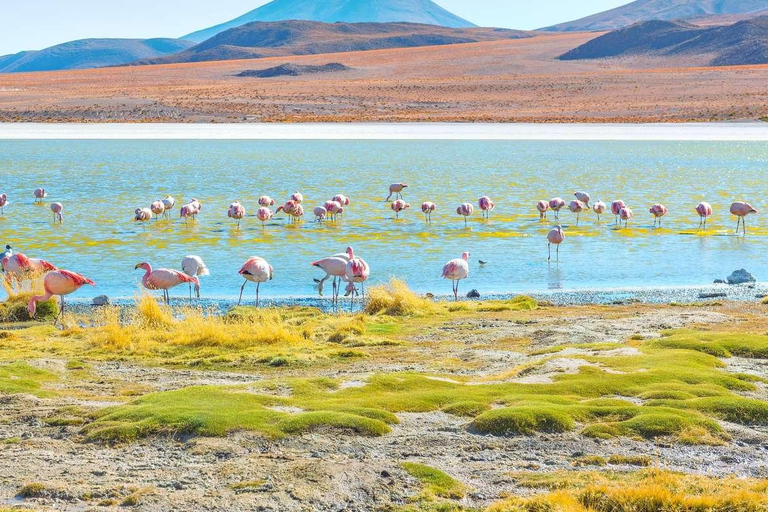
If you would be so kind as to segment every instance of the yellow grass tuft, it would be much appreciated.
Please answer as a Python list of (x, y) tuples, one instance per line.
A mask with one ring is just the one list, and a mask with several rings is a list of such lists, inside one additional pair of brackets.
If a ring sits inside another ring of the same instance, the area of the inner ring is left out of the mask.
[(438, 311), (438, 307), (434, 302), (419, 296), (410, 290), (405, 282), (397, 279), (392, 279), (389, 284), (376, 286), (370, 288), (368, 301), (365, 308), (365, 313), (370, 315), (413, 316), (428, 315)]

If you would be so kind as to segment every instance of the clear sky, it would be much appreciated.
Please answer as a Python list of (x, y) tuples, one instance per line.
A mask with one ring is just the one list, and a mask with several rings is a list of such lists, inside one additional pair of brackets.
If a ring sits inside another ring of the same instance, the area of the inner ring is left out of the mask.
[[(266, 3), (265, 0), (21, 0), (0, 1), (0, 55), (41, 48), (76, 39), (95, 37), (176, 37), (229, 20)], [(628, 3), (628, 0), (436, 0), (441, 6), (479, 25), (523, 29), (534, 29), (573, 19)]]

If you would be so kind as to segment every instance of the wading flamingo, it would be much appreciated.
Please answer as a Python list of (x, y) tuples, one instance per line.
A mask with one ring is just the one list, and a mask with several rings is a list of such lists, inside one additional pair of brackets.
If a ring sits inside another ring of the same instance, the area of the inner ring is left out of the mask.
[(336, 216), (343, 213), (343, 209), (342, 205), (338, 202), (333, 200), (329, 200), (324, 203), (324, 207), (327, 212), (331, 216), (331, 220), (336, 221)]
[(55, 202), (50, 205), (50, 208), (53, 214), (53, 223), (59, 222), (57, 223), (63, 224), (63, 204)]
[(708, 217), (712, 215), (713, 211), (710, 204), (702, 201), (696, 206), (695, 210), (698, 214), (700, 216), (700, 220), (699, 229), (703, 228), (706, 229), (706, 222)]
[(361, 294), (363, 299), (365, 297), (364, 288), (364, 284), (370, 274), (370, 268), (367, 262), (360, 258), (355, 257), (354, 252), (350, 246), (348, 256), (349, 254), (350, 259), (345, 268), (345, 278), (350, 284), (349, 290), (351, 294), (351, 305), (353, 304), (355, 295), (358, 293), (354, 285), (357, 283), (361, 283)]
[(730, 214), (737, 216), (737, 224), (736, 233), (738, 233), (739, 223), (741, 223), (744, 235), (746, 235), (745, 220), (746, 216), (751, 213), (758, 213), (758, 210), (752, 207), (749, 203), (745, 202), (734, 202), (730, 207)]
[(332, 198), (332, 200), (338, 202), (343, 207), (349, 206), (350, 205), (350, 201), (348, 197), (342, 194), (338, 194)]
[(61, 316), (63, 316), (65, 308), (64, 297), (75, 292), (85, 285), (96, 286), (93, 281), (79, 274), (65, 270), (55, 270), (47, 273), (43, 281), (44, 295), (31, 297), (27, 307), (30, 317), (34, 318), (36, 311), (38, 302), (44, 302), (55, 296), (59, 296), (60, 300), (60, 309), (59, 314), (54, 322)]
[(194, 198), (192, 198), (190, 202), (188, 204), (192, 206), (193, 206), (196, 211), (195, 215), (196, 215), (202, 210), (203, 206), (201, 202)]
[(587, 207), (582, 201), (578, 200), (574, 200), (569, 203), (569, 210), (573, 213), (577, 213), (577, 220), (576, 225), (580, 224), (579, 223), (580, 213)]
[(615, 224), (619, 223), (619, 211), (626, 206), (624, 202), (621, 200), (614, 200), (611, 204), (611, 211), (613, 215), (614, 213), (615, 219)]
[(0, 262), (0, 266), (5, 270), (5, 279), (12, 289), (16, 283), (20, 287), (22, 282), (27, 279), (34, 279), (48, 272), (57, 270), (57, 267), (45, 260), (34, 258), (30, 258), (22, 253), (18, 253), (14, 254), (10, 247), (6, 245), (6, 255)]
[(199, 281), (197, 277), (187, 275), (182, 272), (176, 270), (163, 268), (154, 270), (148, 262), (136, 264), (135, 269), (141, 269), (145, 271), (142, 281), (143, 286), (148, 290), (162, 290), (165, 304), (170, 304), (170, 299), (169, 290), (183, 283), (192, 283), (199, 288)]
[(458, 299), (458, 289), (460, 281), (467, 278), (469, 275), (470, 270), (468, 261), (470, 256), (470, 252), (464, 252), (461, 258), (451, 260), (444, 265), (442, 272), (442, 278), (452, 280), (452, 289), (456, 302)]
[(258, 204), (263, 207), (269, 207), (274, 206), (275, 202), (271, 197), (264, 195), (266, 196), (261, 196), (258, 200)]
[(162, 201), (164, 208), (164, 215), (168, 217), (170, 220), (171, 216), (171, 212), (175, 205), (175, 200), (176, 199), (171, 196), (167, 196), (167, 197), (162, 200)]
[(258, 209), (257, 213), (257, 217), (262, 223), (263, 228), (266, 222), (272, 219), (273, 215), (274, 215), (271, 209), (263, 206)]
[(314, 280), (317, 282), (319, 294), (322, 298), (323, 294), (324, 282), (330, 278), (333, 278), (333, 303), (336, 304), (338, 300), (338, 292), (340, 291), (341, 281), (346, 281), (346, 266), (350, 259), (350, 252), (352, 252), (352, 248), (348, 247), (345, 253), (336, 254), (326, 258), (313, 262), (312, 266), (318, 267), (326, 273), (325, 277), (319, 280)]
[(229, 218), (233, 218), (239, 228), (241, 220), (246, 214), (245, 208), (238, 201), (234, 201), (229, 207), (227, 214)]
[(293, 194), (292, 194), (291, 198), (295, 203), (300, 204), (303, 202), (304, 196), (299, 192), (297, 191)]
[(597, 202), (593, 204), (592, 208), (595, 213), (596, 213), (598, 219), (598, 223), (600, 220), (600, 214), (601, 216), (605, 212), (607, 208), (605, 203), (601, 201), (597, 201)]
[(7, 194), (3, 193), (4, 194), (0, 194), (0, 214), (4, 215), (4, 208), (7, 206), (8, 202)]
[(549, 202), (549, 206), (551, 210), (555, 212), (555, 218), (559, 220), (559, 213), (562, 208), (565, 207), (566, 203), (563, 199), (559, 197), (554, 197)]
[(389, 201), (393, 194), (396, 199), (403, 199), (402, 191), (406, 188), (408, 188), (408, 185), (404, 183), (394, 183), (389, 186), (389, 194), (385, 201)]
[(541, 200), (537, 202), (536, 209), (539, 211), (540, 219), (545, 219), (547, 216), (547, 212), (549, 209), (549, 204), (550, 203), (545, 200)]
[(478, 205), (481, 211), (484, 218), (490, 218), (490, 213), (495, 207), (495, 203), (487, 196), (482, 196), (478, 201)]
[(548, 261), (551, 261), (551, 245), (554, 244), (556, 245), (556, 250), (557, 260), (559, 263), (559, 245), (563, 242), (565, 238), (565, 234), (560, 225), (558, 225), (548, 233), (547, 237), (548, 241)]
[(319, 206), (314, 208), (313, 213), (317, 222), (323, 222), (327, 216), (328, 212), (324, 207)]
[(463, 203), (458, 207), (456, 211), (458, 215), (464, 217), (465, 225), (467, 225), (467, 218), (473, 214), (474, 208), (472, 204), (468, 203)]
[(422, 204), (421, 209), (425, 216), (427, 222), (431, 224), (431, 218), (432, 214), (436, 209), (435, 203), (427, 201)]
[(44, 188), (39, 188), (34, 191), (35, 202), (41, 202), (46, 198), (48, 194)]
[(158, 200), (151, 203), (150, 208), (151, 212), (155, 215), (155, 219), (165, 215), (166, 208), (162, 200)]
[(585, 207), (588, 208), (590, 207), (589, 203), (590, 199), (590, 197), (588, 193), (580, 191), (574, 193), (575, 198), (583, 203), (584, 203)]
[(277, 208), (275, 213), (284, 212), (290, 217), (293, 211), (298, 207), (298, 203), (292, 199), (287, 201), (284, 205), (282, 205)]
[(620, 221), (619, 224), (621, 224), (621, 221), (624, 221), (624, 227), (626, 228), (629, 220), (631, 220), (634, 216), (633, 212), (630, 207), (624, 206), (619, 212), (619, 217)]
[(660, 228), (662, 218), (667, 214), (668, 210), (663, 204), (658, 203), (653, 205), (649, 208), (649, 212), (654, 218), (654, 228), (657, 224), (657, 221)]
[(150, 221), (152, 217), (152, 213), (151, 209), (147, 208), (137, 208), (135, 211), (134, 221), (144, 223)]
[(180, 208), (180, 218), (184, 219), (186, 224), (188, 218), (195, 218), (195, 217), (199, 211), (195, 207), (192, 203), (185, 205)]
[(305, 212), (304, 211), (303, 207), (301, 204), (297, 204), (293, 211), (289, 214), (293, 223), (296, 223), (301, 222), (301, 218), (303, 217)]
[(391, 203), (391, 208), (396, 214), (396, 218), (399, 218), (399, 213), (409, 208), (410, 204), (401, 199), (399, 199)]
[[(191, 277), (198, 277), (198, 282), (194, 285), (196, 298), (200, 299), (200, 294), (199, 277), (210, 275), (210, 272), (203, 260), (199, 256), (193, 255), (184, 257), (181, 264), (182, 270), (185, 274)], [(189, 282), (190, 299), (192, 299), (192, 282)]]
[(241, 287), (239, 300), (238, 301), (238, 306), (241, 304), (243, 292), (245, 287), (248, 282), (253, 282), (257, 284), (256, 303), (256, 307), (259, 307), (260, 300), (259, 296), (260, 290), (260, 284), (273, 279), (273, 269), (266, 260), (260, 257), (250, 257), (244, 264), (238, 273), (246, 280)]

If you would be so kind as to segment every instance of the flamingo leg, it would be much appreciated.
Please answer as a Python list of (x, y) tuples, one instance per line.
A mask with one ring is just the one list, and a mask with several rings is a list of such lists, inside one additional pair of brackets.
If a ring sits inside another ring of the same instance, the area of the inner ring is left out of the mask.
[(742, 218), (742, 226), (743, 234), (746, 235), (745, 218), (746, 217)]
[(556, 247), (557, 262), (559, 262), (559, 243)]
[(256, 307), (258, 308), (260, 303), (260, 282), (257, 283), (256, 303)]
[(551, 243), (548, 243), (548, 260), (546, 261), (551, 261)]
[(576, 223), (578, 227), (579, 222), (580, 214), (580, 213), (577, 213), (577, 223)]
[(240, 306), (241, 304), (243, 292), (245, 287), (247, 283), (247, 281), (246, 279), (241, 287), (239, 299), (237, 305)]

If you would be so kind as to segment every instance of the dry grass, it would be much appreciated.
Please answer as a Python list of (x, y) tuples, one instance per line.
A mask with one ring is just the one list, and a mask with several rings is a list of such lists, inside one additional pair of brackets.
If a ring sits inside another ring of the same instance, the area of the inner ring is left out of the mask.
[(372, 287), (369, 292), (368, 302), (365, 308), (365, 313), (371, 315), (410, 316), (422, 316), (437, 313), (441, 308), (433, 302), (416, 294), (410, 290), (405, 282), (397, 279), (392, 279), (389, 284)]

